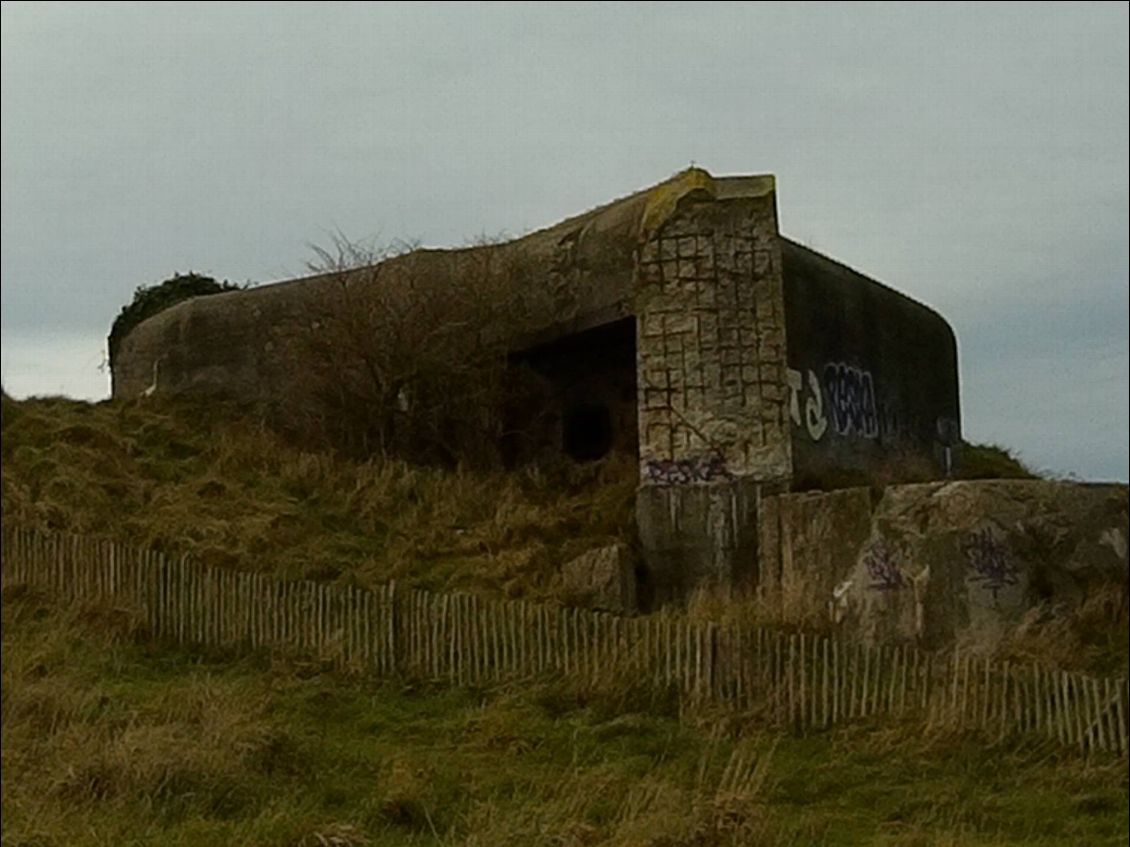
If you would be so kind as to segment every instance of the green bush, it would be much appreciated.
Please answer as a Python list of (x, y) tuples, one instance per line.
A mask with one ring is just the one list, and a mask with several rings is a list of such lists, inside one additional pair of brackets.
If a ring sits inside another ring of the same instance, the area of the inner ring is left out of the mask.
[(212, 277), (191, 272), (184, 274), (178, 274), (156, 285), (142, 285), (137, 288), (131, 303), (123, 307), (112, 326), (108, 341), (110, 361), (112, 365), (120, 343), (133, 328), (143, 321), (184, 300), (239, 289), (243, 287), (226, 281), (219, 282)]
[(963, 441), (961, 449), (961, 457), (956, 476), (963, 479), (1034, 479), (1040, 476), (1028, 467), (1007, 448), (994, 444), (978, 444)]

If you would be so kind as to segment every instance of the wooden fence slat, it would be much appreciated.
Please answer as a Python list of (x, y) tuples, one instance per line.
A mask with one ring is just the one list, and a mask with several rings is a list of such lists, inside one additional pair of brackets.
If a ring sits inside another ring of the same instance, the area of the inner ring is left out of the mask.
[(1114, 682), (1116, 689), (1115, 704), (1116, 702), (1115, 717), (1119, 742), (1117, 747), (1119, 754), (1126, 755), (1128, 751), (1127, 735), (1128, 731), (1127, 722), (1128, 715), (1127, 702), (1130, 698), (1127, 679), (1123, 678)]
[(1070, 744), (1075, 741), (1071, 731), (1071, 715), (1068, 703), (1067, 688), (1067, 674), (1061, 671), (1052, 672), (1052, 685), (1054, 690), (1055, 704), (1055, 713), (1059, 719), (1060, 743), (1065, 744)]
[(427, 610), (431, 619), (429, 629), (429, 655), (428, 672), (433, 681), (441, 680), (442, 670), (442, 642), (444, 618), (443, 612), (444, 608), (443, 595), (431, 593)]
[(833, 684), (832, 721), (836, 725), (846, 718), (842, 664), (844, 659), (842, 642), (840, 637), (832, 638), (832, 668)]
[(1032, 678), (1033, 696), (1036, 712), (1036, 729), (1051, 737), (1051, 713), (1045, 698), (1045, 688), (1043, 675), (1039, 664), (1032, 664)]
[(1098, 679), (1091, 678), (1090, 682), (1092, 698), (1095, 708), (1091, 718), (1092, 724), (1092, 744), (1097, 743), (1099, 749), (1105, 750), (1109, 749), (1106, 727), (1106, 717), (1109, 707), (1110, 698), (1104, 698), (1105, 688), (1101, 686)]
[(992, 714), (991, 709), (993, 701), (992, 682), (992, 663), (987, 656), (983, 658), (983, 676), (981, 714), (980, 727), (988, 729), (991, 723)]
[(1007, 735), (1008, 730), (1010, 682), (1010, 662), (1006, 659), (1000, 667), (998, 688), (997, 711), (995, 719), (998, 737), (1002, 739)]
[(1125, 678), (1100, 678), (958, 651), (938, 656), (906, 644), (868, 646), (841, 638), (690, 619), (667, 611), (634, 618), (578, 609), (396, 587), (395, 580), (373, 589), (303, 580), (279, 580), (264, 573), (209, 567), (186, 555), (173, 556), (81, 536), (4, 527), (1, 572), (5, 585), (19, 582), (47, 589), (76, 602), (97, 599), (136, 606), (155, 637), (182, 644), (306, 650), (338, 667), (358, 664), (378, 674), (402, 673), (415, 678), (464, 685), (525, 679), (552, 671), (595, 683), (611, 677), (635, 678), (657, 687), (674, 685), (684, 704), (717, 704), (736, 709), (766, 707), (773, 720), (802, 732), (864, 717), (919, 713), (923, 719), (954, 727), (975, 726), (1003, 738), (1014, 733), (1041, 733), (1064, 745), (1126, 754), (1127, 691)]
[(533, 674), (534, 666), (531, 656), (530, 646), (532, 642), (530, 635), (531, 630), (536, 631), (534, 627), (536, 620), (532, 614), (528, 604), (524, 599), (517, 602), (516, 623), (517, 630), (516, 634), (518, 658), (517, 674), (524, 679)]
[(862, 645), (863, 659), (864, 666), (861, 687), (861, 693), (860, 716), (867, 717), (870, 713), (868, 700), (870, 692), (873, 648), (869, 645)]
[(502, 616), (504, 611), (502, 605), (496, 601), (491, 600), (486, 603), (488, 611), (489, 636), (491, 645), (492, 680), (498, 682), (502, 677), (504, 659), (503, 644), (503, 621)]
[(1043, 715), (1043, 732), (1047, 737), (1058, 739), (1058, 731), (1056, 723), (1057, 713), (1049, 684), (1050, 674), (1037, 664), (1033, 666), (1036, 673), (1035, 680), (1036, 698)]
[(580, 676), (590, 683), (594, 680), (596, 667), (593, 658), (593, 627), (594, 623), (592, 615), (586, 610), (574, 609), (579, 638)]
[(673, 649), (672, 626), (670, 615), (664, 615), (662, 620), (663, 630), (663, 647), (662, 651), (664, 658), (663, 669), (664, 667), (663, 680), (664, 684), (669, 686), (672, 678)]
[(1071, 715), (1068, 703), (1067, 688), (1067, 673), (1060, 671), (1052, 674), (1052, 678), (1057, 716), (1059, 720), (1060, 744), (1070, 744), (1075, 742), (1075, 738), (1071, 731)]
[(478, 599), (481, 618), (481, 627), (483, 634), (484, 656), (484, 681), (490, 681), (496, 679), (497, 658), (497, 646), (495, 633), (496, 619), (494, 602), (489, 598), (483, 597)]
[(462, 657), (463, 667), (463, 677), (468, 684), (473, 684), (475, 680), (474, 671), (474, 661), (475, 653), (474, 649), (473, 614), (473, 598), (469, 595), (463, 595), (462, 602), (463, 653)]
[(1064, 743), (1073, 745), (1075, 741), (1074, 732), (1074, 722), (1071, 713), (1067, 673), (1062, 671), (1057, 674), (1057, 694), (1059, 698), (1061, 723)]
[(417, 598), (417, 624), (419, 631), (420, 654), (419, 659), (419, 677), (426, 680), (430, 675), (432, 651), (433, 650), (432, 637), (433, 632), (429, 614), (432, 607), (433, 595), (426, 591), (421, 591)]
[(475, 595), (470, 595), (469, 600), (471, 605), (469, 623), (472, 633), (472, 682), (479, 685), (484, 679), (485, 658), (485, 643), (483, 637), (483, 616), (480, 598)]
[(362, 589), (362, 656), (366, 668), (376, 668), (378, 652), (374, 639), (378, 637), (375, 617), (377, 613), (377, 595), (370, 589)]
[(1069, 675), (1076, 705), (1074, 712), (1076, 720), (1076, 731), (1077, 741), (1081, 750), (1085, 749), (1087, 728), (1090, 711), (1087, 695), (1086, 679), (1082, 675), (1073, 673)]
[(1074, 706), (1073, 713), (1075, 725), (1076, 742), (1082, 751), (1085, 746), (1085, 737), (1087, 725), (1088, 704), (1086, 698), (1086, 689), (1082, 676), (1072, 673), (1068, 673), (1069, 685)]
[(796, 697), (795, 674), (797, 637), (795, 633), (789, 635), (787, 651), (787, 720), (789, 725), (795, 725), (796, 719)]
[(310, 632), (307, 631), (306, 622), (310, 617), (306, 611), (306, 603), (307, 587), (306, 580), (300, 578), (294, 585), (294, 590), (290, 599), (290, 626), (293, 630), (292, 645), (302, 650), (310, 650)]
[(361, 668), (366, 671), (373, 671), (371, 632), (371, 599), (372, 595), (370, 589), (362, 585), (358, 587), (358, 661)]
[(1014, 703), (1013, 704), (1013, 732), (1029, 732), (1028, 721), (1030, 714), (1029, 710), (1030, 696), (1028, 675), (1023, 674), (1023, 665), (1013, 665), (1012, 670)]

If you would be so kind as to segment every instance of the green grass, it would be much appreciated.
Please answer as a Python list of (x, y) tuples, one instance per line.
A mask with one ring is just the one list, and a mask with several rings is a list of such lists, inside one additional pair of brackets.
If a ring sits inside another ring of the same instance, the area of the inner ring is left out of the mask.
[(970, 736), (924, 736), (912, 727), (873, 724), (807, 737), (775, 736), (740, 718), (679, 720), (675, 711), (546, 682), (489, 691), (418, 687), (346, 676), (294, 658), (196, 653), (157, 648), (126, 610), (91, 607), (59, 608), (44, 596), (8, 590), (3, 606), (2, 823), (4, 845), (404, 845), (646, 845), (672, 847), (765, 844), (890, 845), (1125, 844), (1128, 823), (1127, 762), (1108, 759), (1083, 760), (1045, 744), (995, 744)]
[(996, 444), (980, 444), (963, 442), (960, 452), (960, 463), (958, 469), (958, 477), (964, 479), (1032, 479), (1039, 478), (1040, 474), (1036, 473), (1009, 449)]
[[(681, 714), (676, 701), (609, 678), (589, 687), (544, 680), (483, 691), (413, 686), (337, 673), (298, 657), (177, 651), (154, 643), (129, 610), (84, 606), (62, 609), (43, 595), (8, 589), (4, 597), (2, 647), (2, 841), (4, 845), (505, 845), (699, 847), (770, 844), (883, 845), (1125, 844), (1128, 821), (1127, 761), (1082, 758), (1043, 742), (923, 734), (918, 725), (871, 724), (803, 737), (774, 735), (747, 716)], [(397, 462), (358, 462), (297, 449), (237, 409), (170, 402), (84, 403), (55, 399), (16, 402), (2, 395), (3, 519), (30, 528), (70, 531), (192, 555), (209, 564), (372, 585), (393, 578), (424, 587), (546, 599), (557, 596), (560, 564), (591, 546), (633, 538), (634, 460), (535, 468), (507, 474), (413, 467)], [(1113, 619), (1125, 648), (1124, 595), (1100, 598), (1028, 646), (1041, 656), (1123, 656), (1105, 639)], [(991, 452), (973, 463), (992, 475), (1008, 475), (1001, 455)]]

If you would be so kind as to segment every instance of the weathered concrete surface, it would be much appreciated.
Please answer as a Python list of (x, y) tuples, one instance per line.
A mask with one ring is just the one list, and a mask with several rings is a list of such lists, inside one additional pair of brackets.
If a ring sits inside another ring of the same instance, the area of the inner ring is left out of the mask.
[(853, 488), (827, 493), (804, 493), (765, 497), (761, 502), (757, 518), (759, 554), (757, 572), (757, 590), (774, 611), (774, 616), (787, 621), (810, 625), (823, 624), (828, 614), (828, 602), (836, 588), (852, 572), (860, 548), (871, 534), (872, 494), (868, 488)]
[(634, 565), (630, 550), (625, 545), (617, 544), (591, 550), (566, 563), (562, 570), (564, 594), (570, 604), (621, 614), (633, 614), (638, 607)]
[[(715, 177), (694, 167), (663, 183), (506, 244), (455, 250), (419, 250), (382, 263), (378, 282), (356, 286), (360, 305), (382, 306), (374, 291), (450, 292), (477, 273), (505, 283), (500, 290), (536, 293), (507, 326), (491, 327), (517, 359), (530, 366), (558, 399), (548, 405), (549, 433), (578, 459), (595, 458), (608, 446), (637, 441), (640, 477), (637, 516), (648, 581), (658, 601), (683, 597), (703, 582), (737, 585), (753, 580), (758, 553), (758, 500), (765, 495), (849, 471), (874, 484), (890, 468), (914, 458), (940, 468), (941, 446), (959, 436), (955, 345), (948, 324), (924, 306), (780, 236), (774, 177)], [(123, 339), (112, 364), (114, 397), (187, 393), (282, 403), (303, 376), (310, 338), (319, 336), (310, 304), (334, 288), (333, 278), (313, 277), (186, 301), (141, 323)], [(849, 534), (861, 518), (820, 518), (818, 505), (795, 506), (814, 513), (810, 527), (793, 520), (793, 561), (812, 561), (812, 575), (840, 571), (839, 552), (795, 552), (822, 549), (821, 537)], [(597, 337), (602, 349), (578, 357), (574, 351)], [(800, 577), (779, 568), (781, 590)], [(779, 518), (795, 508), (782, 500)], [(821, 582), (818, 609), (830, 586)]]
[(660, 604), (686, 598), (698, 587), (728, 587), (752, 584), (757, 554), (757, 511), (761, 487), (751, 479), (704, 485), (642, 485), (638, 491), (636, 507), (637, 521), (643, 548), (649, 592), (654, 603)]
[(945, 478), (945, 445), (955, 445), (960, 437), (956, 340), (948, 323), (933, 310), (847, 267), (782, 238), (785, 310), (787, 333), (794, 488), (831, 487)]
[(1020, 480), (952, 482), (887, 487), (877, 499), (865, 488), (827, 494), (787, 495), (764, 499), (760, 513), (760, 571), (763, 600), (789, 620), (808, 621), (831, 616), (836, 625), (870, 640), (912, 641), (931, 648), (962, 639), (990, 648), (1039, 603), (1075, 605), (1099, 586), (1127, 580), (1127, 486)]
[(640, 247), (634, 306), (638, 328), (637, 352), (641, 483), (649, 486), (729, 482), (737, 479), (784, 480), (792, 473), (785, 389), (785, 345), (780, 250), (773, 179), (765, 178), (749, 196), (722, 200), (706, 192), (684, 195), (674, 210)]
[(639, 257), (634, 305), (638, 329), (637, 353), (641, 484), (637, 498), (637, 520), (652, 596), (659, 603), (686, 597), (698, 586), (736, 586), (749, 581), (756, 556), (756, 507), (763, 487), (782, 488), (791, 473), (790, 442), (786, 407), (784, 309), (774, 180), (748, 179), (740, 196), (726, 197), (716, 191), (687, 192), (642, 244)]
[[(516, 325), (504, 328), (518, 350), (631, 315), (636, 254), (641, 238), (673, 211), (685, 193), (708, 189), (720, 197), (743, 192), (744, 179), (715, 179), (700, 169), (692, 169), (649, 189), (645, 189), (511, 242), (460, 249), (420, 249), (381, 264), (380, 285), (405, 286), (405, 280), (443, 290), (472, 273), (506, 274), (514, 283), (540, 292)], [(136, 397), (155, 384), (159, 393), (209, 393), (244, 399), (270, 399), (286, 388), (301, 363), (301, 348), (295, 344), (295, 321), (309, 320), (309, 300), (332, 282), (325, 277), (311, 276), (185, 301), (140, 323), (124, 338), (112, 364), (113, 397)]]

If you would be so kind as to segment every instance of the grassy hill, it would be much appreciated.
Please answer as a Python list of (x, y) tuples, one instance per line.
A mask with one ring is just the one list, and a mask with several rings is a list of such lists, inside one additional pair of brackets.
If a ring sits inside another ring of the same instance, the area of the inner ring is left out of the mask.
[(395, 578), (430, 589), (467, 589), (504, 595), (546, 598), (555, 595), (560, 564), (588, 548), (633, 536), (635, 465), (616, 459), (584, 466), (562, 465), (506, 474), (415, 467), (396, 461), (358, 463), (328, 454), (302, 451), (232, 407), (212, 404), (205, 407), (171, 401), (91, 404), (60, 399), (40, 399), (16, 402), (4, 397), (2, 503), (4, 519), (25, 526), (97, 535), (172, 552), (189, 552), (206, 563), (328, 580), (353, 580), (365, 586)]
[[(157, 645), (130, 610), (96, 606), (61, 607), (51, 598), (15, 586), (4, 591), (2, 661), (3, 845), (382, 845), (631, 845), (665, 847), (777, 844), (987, 845), (1122, 844), (1128, 824), (1127, 762), (1100, 756), (1085, 760), (1045, 742), (921, 733), (921, 724), (871, 723), (805, 737), (771, 734), (745, 715), (678, 714), (678, 704), (618, 686), (548, 682), (480, 689), (431, 688), (350, 676), (294, 656), (190, 652)], [(211, 564), (368, 585), (395, 578), (422, 586), (544, 599), (557, 597), (559, 565), (588, 547), (633, 537), (634, 464), (615, 461), (494, 473), (412, 467), (398, 462), (356, 462), (301, 450), (229, 407), (160, 402), (88, 404), (56, 399), (15, 402), (2, 398), (3, 521), (99, 536), (193, 555)], [(737, 613), (732, 607), (699, 609), (711, 616)], [(1055, 641), (1064, 645), (1072, 632), (1060, 626)]]
[[(633, 513), (637, 471), (634, 461), (618, 455), (586, 466), (562, 461), (509, 473), (413, 466), (400, 461), (357, 462), (325, 452), (305, 452), (237, 407), (152, 398), (141, 401), (89, 403), (53, 398), (16, 401), (3, 395), (2, 481), (0, 495), (5, 519), (29, 527), (96, 535), (169, 552), (189, 552), (205, 563), (326, 580), (351, 580), (367, 586), (394, 578), (429, 589), (466, 589), (512, 597), (553, 598), (559, 594), (558, 575), (561, 564), (590, 548), (636, 537)], [(1031, 475), (1000, 447), (969, 445), (966, 475), (975, 478)]]
[(1128, 822), (1125, 760), (1083, 760), (1045, 744), (1002, 744), (971, 736), (922, 735), (917, 727), (872, 724), (808, 737), (773, 736), (738, 718), (681, 723), (666, 702), (634, 702), (615, 690), (571, 688), (552, 683), (480, 690), (413, 688), (352, 678), (285, 656), (246, 658), (155, 649), (125, 610), (93, 606), (61, 609), (44, 596), (9, 590), (3, 602), (3, 844), (8, 845), (399, 845), (632, 845), (654, 847), (720, 847), (724, 845), (993, 845), (1124, 844)]

